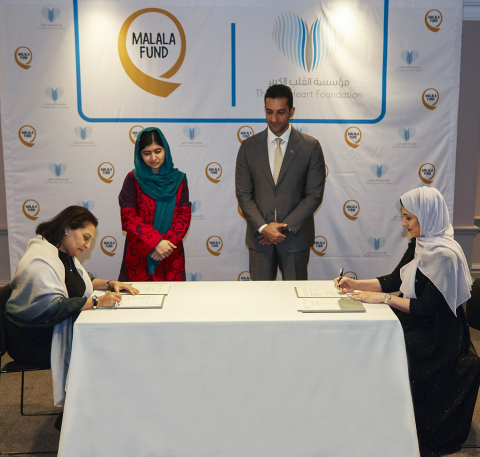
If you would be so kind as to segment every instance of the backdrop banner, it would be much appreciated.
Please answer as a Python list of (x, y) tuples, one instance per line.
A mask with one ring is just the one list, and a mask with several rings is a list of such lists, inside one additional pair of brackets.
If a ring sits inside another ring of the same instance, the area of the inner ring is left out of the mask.
[(175, 166), (187, 174), (192, 206), (192, 223), (185, 239), (187, 280), (249, 280), (248, 253), (244, 240), (246, 225), (235, 196), (234, 174), (237, 151), (242, 140), (265, 129), (264, 96), (269, 85), (281, 83), (292, 87), (296, 109), (293, 127), (318, 139), (324, 151), (327, 173), (324, 201), (315, 214), (316, 236), (309, 263), (309, 279), (333, 279), (342, 265), (351, 277), (367, 278), (391, 272), (405, 251), (409, 234), (401, 227), (400, 194), (419, 186), (434, 186), (444, 194), (453, 221), (453, 207), (463, 0), (297, 0), (255, 0), (238, 1), (190, 0), (142, 1), (114, 0), (2, 0), (0, 5), (1, 101), (11, 270), (12, 275), (37, 225), (73, 203), (88, 207), (100, 220), (92, 247), (79, 258), (87, 270), (102, 278), (118, 278), (125, 237), (122, 231), (117, 197), (128, 172), (133, 168), (134, 142), (139, 131), (146, 126), (160, 127), (169, 142)]

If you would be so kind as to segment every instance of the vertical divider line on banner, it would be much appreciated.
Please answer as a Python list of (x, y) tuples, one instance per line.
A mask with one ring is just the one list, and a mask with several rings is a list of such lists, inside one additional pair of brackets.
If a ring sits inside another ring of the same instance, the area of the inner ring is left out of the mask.
[(231, 80), (232, 88), (232, 107), (236, 107), (236, 34), (235, 23), (231, 23), (231, 50), (232, 72), (232, 82)]

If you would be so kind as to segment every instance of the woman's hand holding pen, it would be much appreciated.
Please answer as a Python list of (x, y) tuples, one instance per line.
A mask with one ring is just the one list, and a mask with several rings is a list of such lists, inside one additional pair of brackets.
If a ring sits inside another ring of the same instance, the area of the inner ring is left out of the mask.
[(112, 293), (107, 293), (98, 297), (98, 306), (101, 307), (113, 307), (117, 304), (115, 303), (120, 303), (122, 299), (122, 295), (120, 293), (116, 292), (110, 292)]
[(349, 293), (353, 292), (356, 288), (355, 286), (356, 282), (357, 281), (353, 279), (345, 276), (341, 277), (339, 277), (334, 279), (334, 284), (335, 288), (345, 293)]

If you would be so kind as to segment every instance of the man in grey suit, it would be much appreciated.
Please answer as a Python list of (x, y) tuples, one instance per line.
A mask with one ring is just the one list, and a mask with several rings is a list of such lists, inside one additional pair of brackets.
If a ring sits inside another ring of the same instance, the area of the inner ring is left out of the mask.
[(238, 152), (236, 167), (236, 195), (241, 209), (247, 221), (246, 243), (249, 249), (249, 266), (252, 280), (275, 280), (278, 266), (282, 273), (283, 280), (308, 280), (307, 268), (310, 251), (315, 239), (314, 213), (322, 202), (325, 182), (325, 164), (322, 149), (317, 139), (293, 129), (290, 123), (295, 111), (292, 90), (286, 85), (273, 85), (268, 88), (265, 95), (265, 108), (267, 129), (243, 141)]

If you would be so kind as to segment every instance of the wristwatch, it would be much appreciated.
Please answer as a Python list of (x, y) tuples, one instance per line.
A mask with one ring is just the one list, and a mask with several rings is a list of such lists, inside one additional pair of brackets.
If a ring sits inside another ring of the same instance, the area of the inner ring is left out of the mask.
[(98, 307), (98, 299), (96, 295), (94, 295), (92, 296), (93, 304), (93, 309), (97, 309)]
[(390, 301), (391, 296), (391, 295), (392, 294), (386, 293), (384, 297), (384, 304), (388, 304), (389, 299)]
[(107, 289), (112, 292), (114, 290), (110, 284), (110, 280), (108, 280), (106, 284)]

